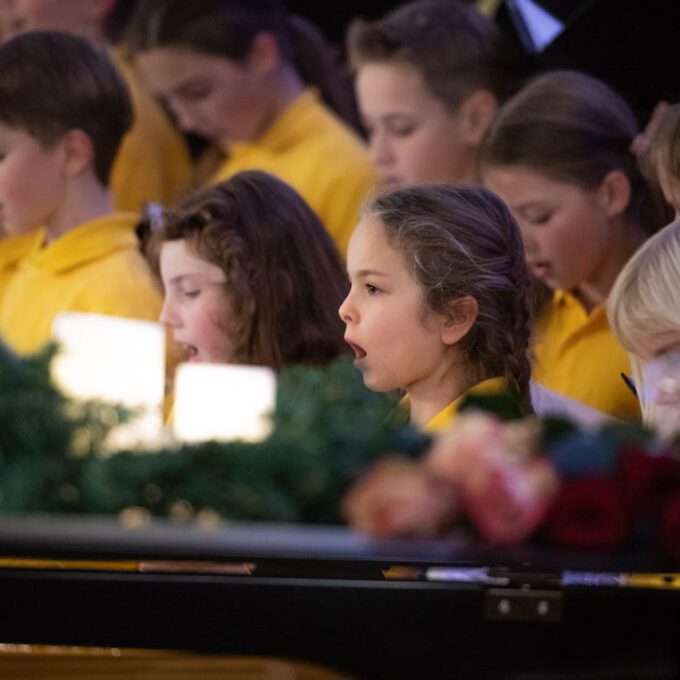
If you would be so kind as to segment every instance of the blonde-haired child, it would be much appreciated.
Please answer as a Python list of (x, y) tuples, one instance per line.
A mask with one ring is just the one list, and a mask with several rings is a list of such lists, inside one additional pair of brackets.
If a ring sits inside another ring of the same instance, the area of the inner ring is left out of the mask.
[(649, 239), (621, 270), (612, 288), (607, 305), (607, 311), (612, 331), (624, 347), (631, 353), (634, 381), (641, 404), (644, 422), (662, 429), (662, 434), (671, 434), (680, 430), (680, 221), (675, 220)]
[(520, 232), (513, 217), (497, 196), (482, 188), (425, 185), (403, 189), (377, 198), (368, 208), (349, 241), (348, 270), (352, 288), (338, 311), (346, 325), (345, 340), (355, 352), (355, 365), (362, 371), (365, 384), (374, 391), (402, 390), (409, 399), (411, 422), (429, 432), (445, 428), (457, 412), (462, 397), (470, 391), (498, 392), (508, 388), (530, 409), (528, 390), (530, 371), (527, 349), (530, 330), (529, 281)]
[(505, 201), (521, 227), (528, 263), (535, 279), (551, 292), (538, 313), (534, 336), (535, 363), (532, 377), (537, 386), (532, 396), (537, 412), (558, 411), (588, 423), (613, 417), (634, 420), (640, 417), (638, 401), (619, 377), (630, 370), (627, 354), (610, 332), (604, 304), (619, 271), (648, 235), (664, 223), (664, 216), (656, 213), (657, 202), (638, 166), (630, 146), (640, 127), (628, 104), (603, 81), (575, 71), (551, 71), (535, 77), (500, 109), (485, 138), (480, 151), (483, 182)]

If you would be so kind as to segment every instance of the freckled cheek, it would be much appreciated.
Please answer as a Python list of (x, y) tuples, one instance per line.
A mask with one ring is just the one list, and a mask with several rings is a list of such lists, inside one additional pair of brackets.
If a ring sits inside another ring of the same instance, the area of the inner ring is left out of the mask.
[(221, 361), (228, 361), (231, 356), (233, 348), (233, 342), (223, 323), (218, 322), (214, 315), (206, 314), (202, 314), (199, 318), (195, 319), (192, 328), (193, 335), (200, 340), (200, 343), (207, 355), (213, 359)]

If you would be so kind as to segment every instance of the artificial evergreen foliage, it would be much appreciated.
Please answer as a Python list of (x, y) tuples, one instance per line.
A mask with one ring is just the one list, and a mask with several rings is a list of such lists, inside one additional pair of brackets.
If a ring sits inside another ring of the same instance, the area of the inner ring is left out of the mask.
[(125, 411), (110, 404), (77, 404), (65, 398), (49, 381), (49, 364), (55, 348), (28, 359), (19, 359), (3, 348), (0, 354), (0, 509), (1, 513), (66, 512), (116, 514), (128, 507), (141, 507), (153, 515), (187, 518), (209, 508), (227, 519), (322, 523), (340, 522), (339, 503), (349, 485), (375, 460), (390, 451), (417, 455), (429, 441), (410, 427), (399, 414), (395, 397), (371, 392), (364, 387), (360, 375), (347, 359), (340, 359), (324, 369), (300, 366), (286, 369), (280, 374), (273, 432), (267, 440), (257, 444), (211, 442), (150, 452), (119, 452), (105, 457), (98, 452), (109, 429), (125, 419)]

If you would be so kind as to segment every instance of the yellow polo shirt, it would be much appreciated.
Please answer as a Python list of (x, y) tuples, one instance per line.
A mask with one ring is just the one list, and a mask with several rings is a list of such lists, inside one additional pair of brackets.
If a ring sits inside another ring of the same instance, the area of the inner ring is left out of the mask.
[(6, 236), (0, 240), (0, 300), (1, 300), (8, 286), (22, 259), (32, 250), (37, 239), (42, 238), (35, 231), (28, 234)]
[(158, 202), (168, 205), (176, 203), (190, 188), (192, 176), (192, 164), (188, 148), (181, 133), (173, 124), (161, 105), (141, 83), (133, 68), (118, 49), (114, 49), (111, 54), (114, 61), (127, 83), (130, 90), (135, 118), (132, 126), (123, 139), (114, 162), (109, 185), (110, 185), (115, 210), (139, 212), (146, 202)]
[(73, 229), (54, 241), (45, 245), (43, 229), (39, 231), (31, 249), (21, 261), (0, 302), (0, 335), (18, 353), (31, 353), (37, 350), (52, 337), (52, 322), (56, 314), (63, 311), (89, 312), (157, 321), (162, 304), (162, 297), (154, 282), (148, 265), (138, 250), (134, 228), (137, 218), (134, 214), (116, 213), (92, 220)]
[(212, 179), (212, 183), (222, 181), (241, 171), (259, 169), (275, 175), (295, 188), (318, 215), (343, 255), (346, 253), (348, 240), (357, 223), (362, 206), (375, 187), (375, 176), (370, 156), (358, 136), (320, 102), (315, 92), (307, 90), (298, 96), (270, 127), (255, 142), (234, 144), (229, 150), (228, 157)]
[(486, 395), (500, 394), (506, 390), (506, 383), (504, 379), (500, 377), (495, 377), (483, 381), (474, 386), (458, 397), (441, 411), (422, 428), (424, 432), (430, 434), (436, 434), (443, 431), (449, 427), (455, 419), (458, 414), (461, 404), (469, 394)]
[(630, 365), (627, 353), (612, 335), (606, 314), (606, 303), (601, 304), (588, 313), (578, 299), (570, 293), (558, 290), (539, 317), (534, 336), (535, 364), (533, 370), (533, 379), (540, 385), (609, 415), (626, 420), (640, 420), (639, 404), (620, 376), (621, 372), (630, 375)]

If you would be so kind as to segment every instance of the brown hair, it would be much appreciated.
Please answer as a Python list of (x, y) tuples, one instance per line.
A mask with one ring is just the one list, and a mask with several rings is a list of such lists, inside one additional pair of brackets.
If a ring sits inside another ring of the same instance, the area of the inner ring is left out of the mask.
[(103, 185), (107, 185), (113, 163), (123, 136), (132, 124), (133, 114), (129, 92), (126, 84), (105, 51), (94, 46), (83, 38), (64, 33), (51, 31), (35, 31), (19, 35), (0, 45), (0, 120), (8, 126), (22, 129), (48, 148), (71, 129), (83, 130), (91, 138), (94, 151), (94, 171), (97, 178)]
[(470, 330), (457, 344), (463, 360), (471, 369), (470, 378), (476, 380), (499, 376), (504, 377), (510, 390), (517, 395), (526, 409), (530, 410), (529, 382), (530, 372), (528, 349), (530, 329), (529, 278), (519, 226), (501, 200), (489, 190), (478, 187), (425, 185), (405, 189), (377, 198), (368, 208), (367, 215), (378, 217), (383, 223), (388, 242), (400, 251), (423, 291), (427, 305), (437, 313), (448, 314), (453, 301), (466, 296), (474, 297), (478, 305), (478, 317)]
[(145, 250), (157, 272), (161, 243), (183, 239), (196, 255), (221, 268), (226, 276), (226, 287), (236, 318), (229, 323), (236, 329), (234, 362), (268, 365), (276, 368), (295, 363), (326, 364), (347, 349), (343, 341), (344, 327), (337, 314), (337, 309), (347, 293), (347, 279), (336, 248), (317, 216), (291, 187), (270, 174), (258, 170), (239, 173), (217, 185), (200, 191), (185, 200), (177, 209), (164, 211), (158, 228), (153, 228)]
[(341, 71), (340, 64), (320, 30), (305, 18), (289, 14), (281, 0), (140, 0), (130, 20), (123, 40), (132, 55), (159, 47), (176, 47), (240, 62), (246, 59), (257, 34), (263, 32), (272, 34), (276, 40), (283, 59), (294, 67), (304, 82), (317, 87), (324, 101), (347, 121), (356, 126), (357, 122), (351, 87)]
[[(656, 129), (652, 134), (649, 147), (643, 157), (643, 167), (650, 181), (657, 182), (661, 181), (660, 172), (665, 174), (676, 183), (680, 183), (680, 102), (667, 107), (663, 113)], [(675, 190), (673, 197), (669, 195), (680, 210), (680, 197)]]
[(456, 0), (421, 0), (400, 6), (378, 21), (368, 22), (358, 19), (351, 24), (348, 31), (347, 48), (350, 61), (355, 70), (370, 62), (394, 61), (413, 65), (422, 75), (426, 84), (432, 93), (454, 110), (476, 89), (488, 89), (502, 100), (504, 84), (508, 76), (507, 61), (511, 58), (501, 41), (501, 37), (494, 22), (472, 6)]
[(596, 189), (611, 170), (624, 172), (631, 184), (631, 197), (626, 216), (634, 224), (651, 233), (667, 222), (667, 216), (661, 209), (659, 197), (644, 178), (631, 148), (632, 142), (639, 130), (639, 125), (628, 103), (603, 81), (580, 72), (564, 70), (547, 72), (535, 77), (500, 109), (483, 139), (479, 152), (479, 161), (483, 172), (485, 166), (521, 165), (559, 181), (570, 183), (589, 190)]

